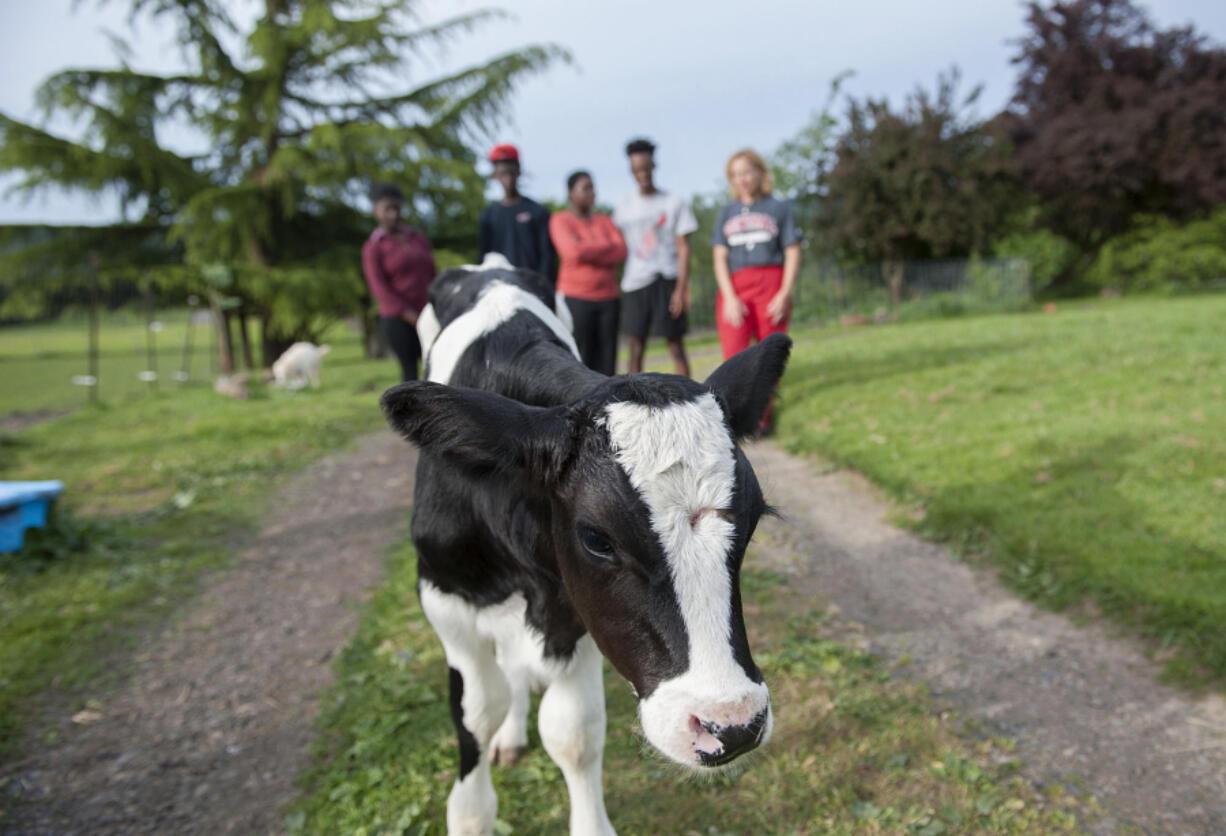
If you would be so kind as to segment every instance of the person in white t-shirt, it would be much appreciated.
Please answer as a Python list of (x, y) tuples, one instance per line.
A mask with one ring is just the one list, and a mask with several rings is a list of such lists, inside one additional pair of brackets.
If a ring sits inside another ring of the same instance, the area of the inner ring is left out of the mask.
[(630, 373), (642, 372), (645, 345), (649, 334), (665, 337), (676, 374), (689, 376), (690, 371), (683, 340), (688, 328), (687, 312), (690, 304), (690, 244), (688, 236), (697, 229), (698, 224), (688, 204), (679, 197), (658, 190), (654, 183), (654, 145), (646, 139), (635, 139), (626, 146), (631, 171), (639, 189), (618, 202), (611, 217), (624, 236), (628, 253), (622, 276), (622, 333), (627, 338)]

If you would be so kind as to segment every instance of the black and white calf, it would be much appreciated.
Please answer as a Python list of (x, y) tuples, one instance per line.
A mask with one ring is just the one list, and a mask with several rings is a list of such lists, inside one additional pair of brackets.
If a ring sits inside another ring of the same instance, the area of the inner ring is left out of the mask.
[(511, 761), (525, 746), (528, 688), (544, 688), (538, 715), (542, 745), (562, 770), (571, 798), (571, 833), (612, 834), (600, 787), (605, 718), (600, 653), (634, 686), (645, 738), (668, 758), (699, 770), (724, 764), (768, 740), (773, 726), (769, 694), (748, 647), (739, 594), (739, 565), (765, 504), (753, 470), (735, 442), (753, 431), (786, 364), (791, 340), (779, 334), (728, 360), (702, 384), (679, 376), (650, 374), (608, 378), (584, 368), (543, 278), (504, 267), (449, 270), (435, 281), (419, 324), (428, 380), (395, 386), (381, 400), (391, 425), (420, 447), (412, 531), (419, 558), (419, 591), (424, 611), (441, 639), (450, 668), (451, 705), (460, 747), (459, 777), (449, 796), (447, 819), (451, 834), (491, 833), (498, 808), (490, 777), (490, 761)]

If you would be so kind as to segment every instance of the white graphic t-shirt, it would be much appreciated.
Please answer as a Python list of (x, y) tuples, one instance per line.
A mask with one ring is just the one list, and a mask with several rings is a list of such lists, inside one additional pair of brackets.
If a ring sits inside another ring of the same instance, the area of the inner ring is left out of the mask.
[(625, 197), (616, 204), (612, 217), (614, 222), (622, 231), (628, 251), (621, 284), (622, 292), (631, 292), (649, 286), (658, 273), (672, 279), (678, 275), (676, 237), (694, 232), (698, 226), (695, 216), (687, 203), (677, 196), (658, 191), (652, 195), (644, 196), (636, 192)]

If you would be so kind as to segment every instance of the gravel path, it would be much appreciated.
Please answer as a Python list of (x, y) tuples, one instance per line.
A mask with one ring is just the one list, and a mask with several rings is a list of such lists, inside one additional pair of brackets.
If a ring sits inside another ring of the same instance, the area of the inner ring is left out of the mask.
[(783, 519), (763, 521), (759, 537), (768, 547), (758, 552), (810, 589), (816, 606), (833, 607), (847, 633), (860, 636), (874, 650), (890, 658), (911, 657), (914, 674), (931, 684), (935, 693), (988, 731), (1017, 739), (1017, 752), (1034, 778), (1064, 780), (1097, 796), (1107, 813), (1090, 827), (1095, 833), (1226, 834), (1226, 702), (1220, 695), (1194, 696), (1157, 683), (1158, 665), (1146, 660), (1136, 642), (1114, 636), (1104, 625), (1074, 626), (1066, 616), (1042, 611), (1017, 599), (985, 571), (969, 567), (938, 546), (923, 541), (884, 522), (889, 506), (866, 480), (845, 471), (819, 475), (813, 463), (788, 456), (772, 443), (757, 443), (748, 450), (768, 500), (781, 510)]
[(292, 479), (280, 493), (266, 524), (232, 569), (216, 575), (184, 613), (147, 644), (130, 679), (83, 726), (64, 719), (61, 742), (3, 770), (18, 779), (22, 797), (35, 799), (16, 808), (16, 818), (2, 825), (6, 832), (25, 834), (179, 834), (266, 833), (283, 831), (283, 807), (295, 798), (297, 773), (307, 763), (320, 691), (331, 681), (331, 658), (349, 640), (368, 587), (378, 581), (386, 548), (406, 535), (416, 457), (409, 446), (389, 432), (362, 439), (357, 449), (325, 458)]
[[(385, 548), (405, 535), (414, 464), (412, 450), (389, 432), (365, 438), (356, 450), (328, 457), (297, 476), (278, 497), (277, 507), (235, 568), (218, 574), (183, 615), (147, 644), (131, 677), (84, 726), (64, 719), (61, 742), (3, 770), (30, 799), (5, 826), (7, 832), (27, 834), (196, 833), (263, 833), (283, 831), (282, 809), (295, 795), (294, 777), (307, 761), (319, 691), (331, 680), (330, 659), (352, 634), (357, 607), (379, 575)], [(892, 658), (909, 656), (913, 673), (984, 731), (1013, 737), (1032, 777), (1060, 779), (1094, 794), (1108, 812), (1092, 826), (1096, 833), (1226, 834), (1226, 702), (1218, 695), (1196, 697), (1156, 683), (1157, 670), (1136, 644), (1095, 625), (1085, 628), (1016, 600), (986, 573), (884, 522), (889, 506), (861, 479), (850, 473), (818, 474), (815, 466), (763, 441), (748, 448), (767, 495), (783, 514), (760, 525), (758, 559), (790, 575), (812, 593), (814, 606), (835, 611), (841, 635)]]

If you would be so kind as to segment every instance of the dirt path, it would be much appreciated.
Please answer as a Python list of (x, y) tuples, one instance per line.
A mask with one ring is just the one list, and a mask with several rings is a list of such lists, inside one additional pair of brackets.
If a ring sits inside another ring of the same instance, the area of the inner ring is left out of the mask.
[(815, 606), (835, 606), (843, 631), (862, 635), (871, 648), (891, 658), (910, 656), (915, 674), (930, 683), (935, 693), (988, 731), (1017, 739), (1017, 752), (1034, 778), (1059, 778), (1096, 795), (1108, 812), (1091, 828), (1098, 833), (1226, 835), (1226, 701), (1219, 696), (1195, 697), (1157, 683), (1158, 666), (1146, 660), (1135, 642), (1117, 638), (1102, 626), (1076, 627), (1067, 618), (1021, 603), (988, 574), (959, 562), (946, 551), (885, 523), (888, 506), (865, 480), (844, 471), (819, 476), (813, 463), (790, 457), (771, 443), (758, 443), (748, 449), (768, 500), (781, 509), (783, 519), (763, 522), (759, 537), (768, 547), (758, 552), (811, 589)]
[(415, 459), (410, 447), (389, 432), (363, 438), (357, 449), (325, 458), (297, 476), (279, 493), (267, 522), (233, 569), (218, 574), (183, 614), (148, 644), (127, 684), (100, 705), (97, 718), (85, 726), (64, 722), (61, 741), (4, 770), (20, 780), (21, 796), (38, 800), (16, 808), (17, 819), (4, 823), (5, 832), (28, 834), (197, 833), (266, 833), (283, 831), (282, 810), (296, 795), (295, 777), (307, 761), (318, 705), (317, 693), (331, 680), (331, 657), (349, 640), (368, 587), (379, 580), (385, 548), (406, 535)]

